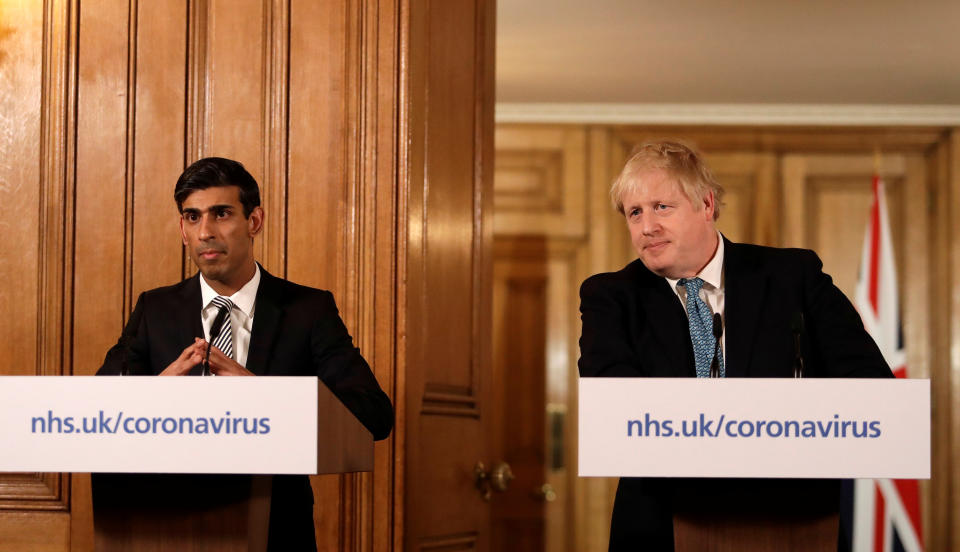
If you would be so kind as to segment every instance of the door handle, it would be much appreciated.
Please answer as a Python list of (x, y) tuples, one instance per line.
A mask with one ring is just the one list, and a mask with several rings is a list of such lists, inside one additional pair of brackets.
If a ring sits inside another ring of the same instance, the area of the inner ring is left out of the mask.
[(533, 493), (536, 498), (542, 501), (547, 502), (552, 502), (556, 500), (557, 496), (556, 492), (550, 483), (544, 483), (543, 485), (534, 489)]
[(479, 460), (474, 468), (475, 485), (480, 492), (482, 497), (486, 501), (491, 501), (492, 491), (505, 492), (509, 487), (510, 482), (515, 478), (508, 463), (504, 462), (500, 462), (494, 465), (492, 469), (488, 471), (484, 463)]

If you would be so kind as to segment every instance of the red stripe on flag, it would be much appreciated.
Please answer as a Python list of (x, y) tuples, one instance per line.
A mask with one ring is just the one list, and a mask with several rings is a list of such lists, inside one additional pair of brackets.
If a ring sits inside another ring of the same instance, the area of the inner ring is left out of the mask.
[(875, 482), (874, 486), (875, 494), (875, 509), (874, 532), (874, 552), (884, 552), (884, 541), (886, 525), (885, 514), (885, 504), (884, 497), (879, 486)]
[(902, 504), (907, 512), (914, 530), (922, 547), (923, 543), (921, 527), (920, 511), (919, 490), (918, 482), (915, 480), (893, 480), (901, 499)]
[(880, 224), (879, 201), (879, 175), (873, 176), (873, 183), (874, 199), (871, 211), (871, 222), (870, 226), (871, 238), (871, 246), (869, 264), (869, 301), (872, 308), (874, 316), (878, 316), (878, 301), (880, 248)]

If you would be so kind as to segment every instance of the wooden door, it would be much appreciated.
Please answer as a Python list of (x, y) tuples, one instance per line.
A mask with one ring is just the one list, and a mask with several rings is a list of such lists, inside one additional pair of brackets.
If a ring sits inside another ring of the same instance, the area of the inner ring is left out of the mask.
[(410, 169), (401, 180), (408, 186), (401, 193), (407, 205), (405, 223), (406, 256), (400, 261), (405, 290), (400, 312), (405, 333), (402, 345), (406, 364), (401, 419), (407, 430), (404, 440), (404, 549), (411, 552), (473, 550), (489, 552), (490, 505), (476, 488), (474, 468), (480, 462), (489, 467), (495, 461), (489, 443), (491, 413), (490, 390), (490, 357), (491, 193), (492, 189), (494, 1), (480, 0), (428, 0), (409, 3), (408, 59), (400, 61), (409, 65), (409, 113), (402, 131), (408, 138), (401, 163)]
[(556, 491), (547, 486), (547, 413), (546, 372), (549, 260), (547, 239), (543, 237), (514, 238), (496, 238), (495, 243), (493, 294), (494, 329), (493, 346), (494, 447), (499, 457), (510, 466), (514, 477), (510, 488), (500, 496), (494, 497), (492, 538), (493, 550), (505, 552), (544, 552), (546, 537), (546, 499), (555, 497)]

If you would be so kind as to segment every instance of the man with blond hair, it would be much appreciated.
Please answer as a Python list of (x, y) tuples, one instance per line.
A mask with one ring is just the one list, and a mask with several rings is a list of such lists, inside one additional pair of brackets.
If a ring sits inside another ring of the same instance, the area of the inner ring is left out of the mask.
[[(802, 327), (801, 350), (805, 363), (805, 377), (893, 377), (878, 348), (865, 331), (857, 311), (823, 271), (818, 256), (810, 250), (773, 248), (729, 242), (714, 226), (721, 210), (723, 190), (697, 151), (678, 141), (647, 142), (636, 148), (610, 190), (615, 209), (622, 214), (639, 258), (619, 271), (591, 276), (581, 286), (582, 335), (579, 368), (581, 377), (711, 377), (733, 377), (794, 377), (795, 333)], [(610, 550), (673, 550), (673, 513), (690, 511), (732, 515), (750, 511), (771, 513), (786, 505), (794, 512), (829, 513), (839, 509), (839, 484), (835, 481), (785, 481), (772, 495), (763, 480), (731, 480), (622, 478), (618, 487), (611, 526)], [(722, 330), (719, 346), (716, 342), (714, 317), (719, 314)]]

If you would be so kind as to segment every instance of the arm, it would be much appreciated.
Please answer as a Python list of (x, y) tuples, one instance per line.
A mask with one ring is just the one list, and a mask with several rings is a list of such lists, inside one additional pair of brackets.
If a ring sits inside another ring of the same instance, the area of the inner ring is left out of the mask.
[(353, 343), (351, 337), (339, 316), (332, 294), (323, 291), (323, 306), (311, 332), (311, 345), (312, 359), (317, 375), (373, 435), (375, 440), (385, 439), (389, 435), (394, 423), (393, 407), (387, 395), (383, 392), (369, 366)]
[(628, 337), (627, 326), (626, 306), (600, 278), (592, 277), (582, 283), (580, 291), (582, 328), (580, 342), (580, 357), (578, 364), (581, 377), (637, 377), (642, 375)]
[(134, 309), (117, 343), (107, 352), (103, 364), (97, 371), (97, 375), (146, 375), (150, 373), (148, 360), (149, 350), (147, 346), (146, 329), (143, 319), (143, 306), (144, 296), (141, 292)]
[[(148, 330), (144, 315), (144, 295), (142, 292), (117, 344), (108, 351), (101, 367), (97, 370), (97, 375), (151, 375)], [(198, 338), (182, 352), (160, 375), (185, 375), (195, 366), (201, 362), (206, 343)]]
[(872, 337), (866, 332), (859, 314), (847, 298), (833, 283), (831, 277), (822, 271), (822, 262), (814, 252), (804, 250), (801, 267), (804, 284), (804, 309), (807, 337), (811, 345), (823, 362), (824, 376), (831, 377), (859, 378), (894, 377)]

